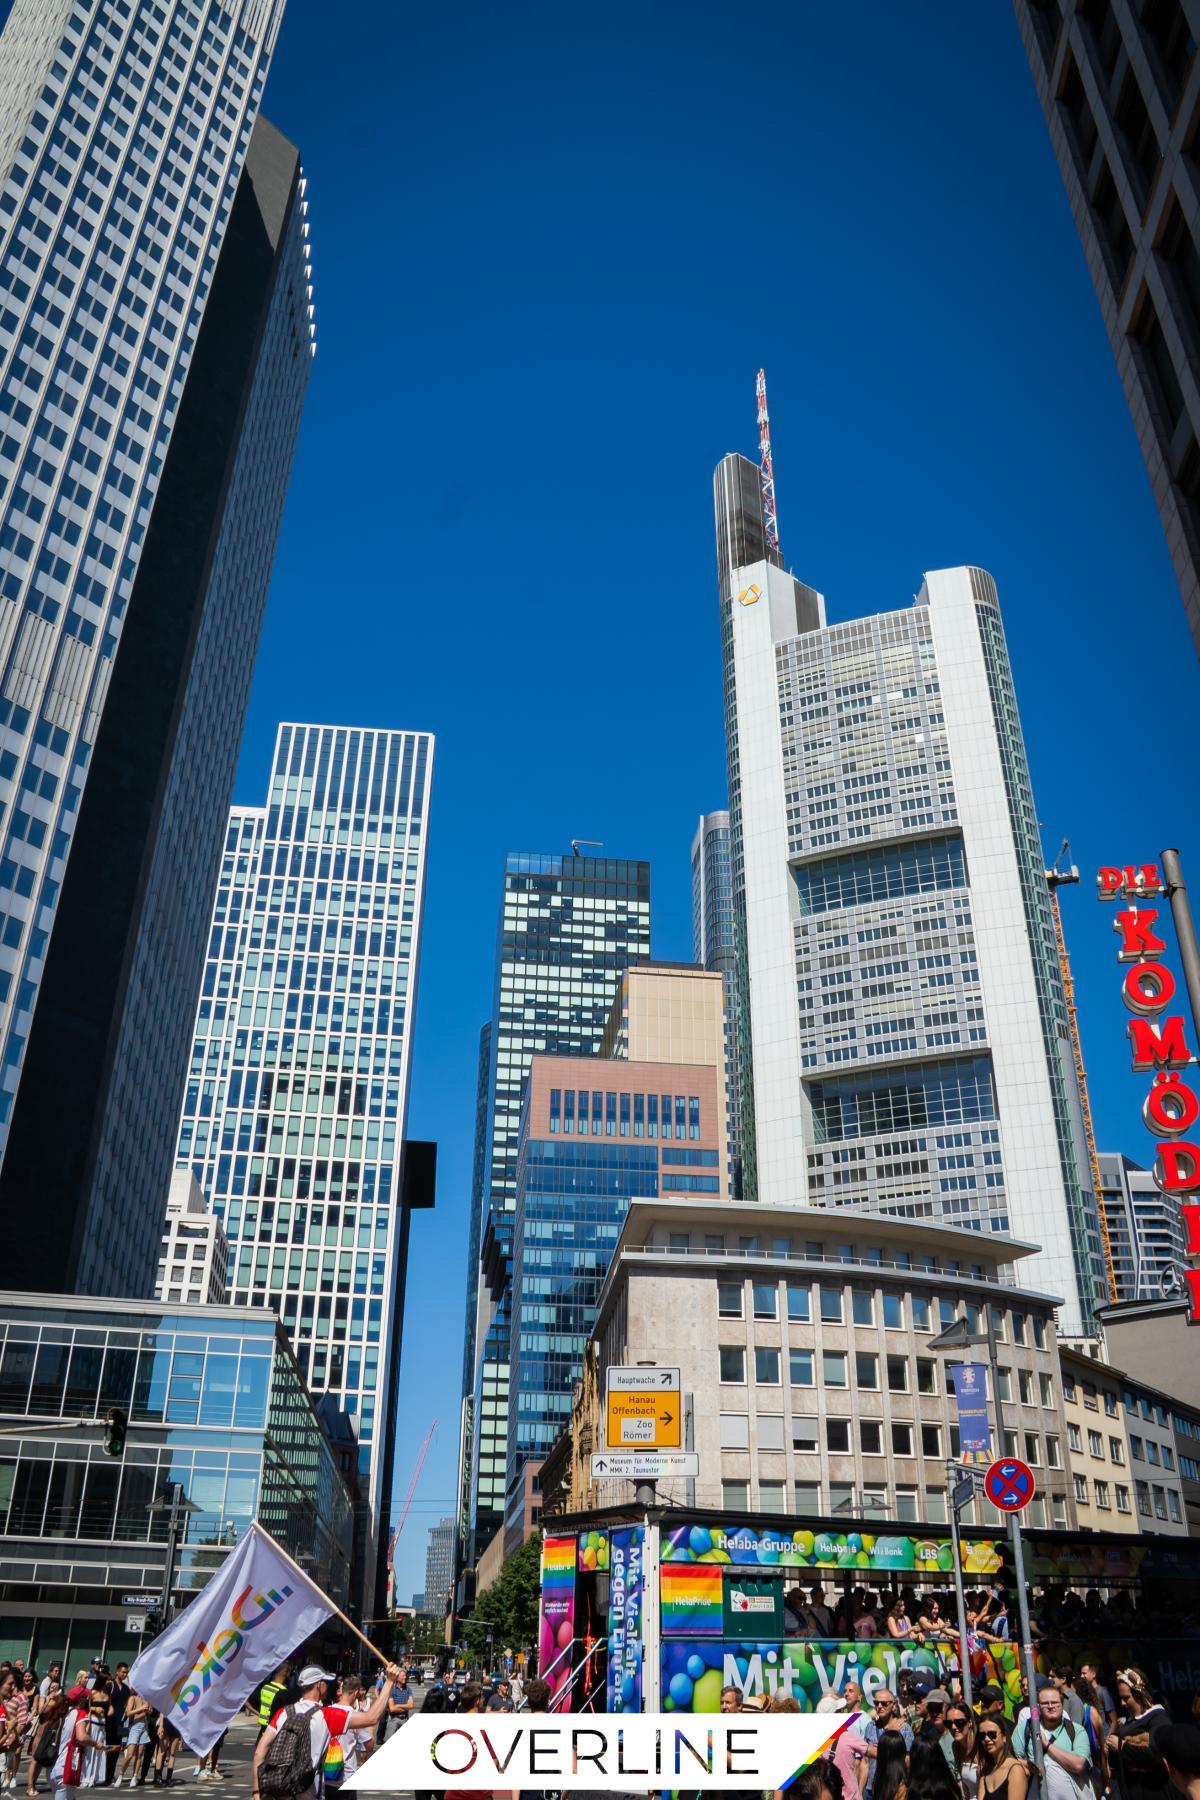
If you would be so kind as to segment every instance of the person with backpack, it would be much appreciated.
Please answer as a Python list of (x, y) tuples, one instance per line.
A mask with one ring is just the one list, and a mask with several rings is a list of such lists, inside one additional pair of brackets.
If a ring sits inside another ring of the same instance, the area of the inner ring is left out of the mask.
[(373, 1729), (384, 1715), (392, 1685), (402, 1679), (400, 1666), (391, 1663), (386, 1668), (387, 1681), (368, 1708), (360, 1711), (340, 1704), (325, 1705), (329, 1684), (337, 1678), (314, 1664), (301, 1669), (298, 1679), (300, 1699), (278, 1710), (259, 1739), (252, 1765), (252, 1790), (255, 1800), (317, 1800), (327, 1787), (332, 1790), (345, 1778), (345, 1760), (348, 1748), (347, 1734), (359, 1729)]

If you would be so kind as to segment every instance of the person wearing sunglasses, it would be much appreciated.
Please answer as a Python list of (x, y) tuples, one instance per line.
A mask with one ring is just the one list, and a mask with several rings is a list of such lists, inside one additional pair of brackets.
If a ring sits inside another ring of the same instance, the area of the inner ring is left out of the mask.
[(1005, 1717), (989, 1713), (980, 1720), (977, 1728), (978, 1766), (978, 1800), (1026, 1800), (1029, 1782), (1024, 1765), (1013, 1753), (1010, 1728)]
[(872, 1701), (872, 1716), (859, 1726), (864, 1743), (867, 1773), (863, 1788), (864, 1797), (873, 1795), (879, 1742), (886, 1736), (896, 1735), (902, 1742), (906, 1751), (911, 1751), (913, 1743), (913, 1731), (901, 1710), (895, 1695), (889, 1688), (877, 1688)]
[(976, 1722), (974, 1716), (961, 1700), (952, 1700), (944, 1716), (949, 1737), (954, 1772), (960, 1784), (965, 1800), (976, 1800), (978, 1781)]

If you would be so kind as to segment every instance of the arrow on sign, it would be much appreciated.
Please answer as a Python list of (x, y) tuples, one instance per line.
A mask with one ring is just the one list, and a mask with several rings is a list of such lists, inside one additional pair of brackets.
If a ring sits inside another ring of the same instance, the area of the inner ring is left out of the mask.
[(666, 1424), (672, 1423), (674, 1419), (674, 1415), (669, 1411), (664, 1411), (659, 1417), (661, 1423)]

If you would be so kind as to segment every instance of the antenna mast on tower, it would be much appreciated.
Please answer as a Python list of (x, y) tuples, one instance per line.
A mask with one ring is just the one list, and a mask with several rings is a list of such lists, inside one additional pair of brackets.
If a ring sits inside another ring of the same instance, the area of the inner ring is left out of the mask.
[(778, 553), (780, 549), (767, 399), (765, 371), (760, 369), (757, 376), (756, 390), (760, 441), (760, 473), (765, 534), (768, 547)]

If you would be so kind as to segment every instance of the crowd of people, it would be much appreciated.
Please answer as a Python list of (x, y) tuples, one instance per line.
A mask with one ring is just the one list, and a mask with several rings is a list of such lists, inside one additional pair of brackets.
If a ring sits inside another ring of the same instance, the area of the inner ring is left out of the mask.
[[(909, 1584), (875, 1592), (861, 1586), (835, 1593), (818, 1584), (809, 1589), (797, 1585), (784, 1592), (785, 1625), (789, 1634), (846, 1640), (898, 1639), (917, 1645), (956, 1642), (958, 1634), (955, 1595), (934, 1588), (919, 1591)], [(1142, 1594), (1117, 1585), (1104, 1594), (1096, 1587), (1085, 1589), (1051, 1587), (1029, 1592), (1030, 1628), (1033, 1639), (1119, 1640), (1195, 1632), (1200, 1621), (1188, 1607), (1186, 1587), (1162, 1598), (1152, 1621)], [(1007, 1585), (998, 1579), (988, 1587), (966, 1593), (968, 1630), (981, 1642), (1006, 1641), (1018, 1637), (1017, 1621), (1010, 1617)]]
[[(790, 1787), (792, 1800), (971, 1800), (1181, 1800), (1200, 1800), (1200, 1693), (1193, 1702), (1192, 1722), (1173, 1723), (1140, 1668), (1119, 1669), (1112, 1692), (1099, 1682), (1094, 1664), (1056, 1668), (1038, 1682), (1036, 1717), (1027, 1700), (1013, 1720), (1007, 1716), (1007, 1698), (1001, 1687), (985, 1686), (969, 1706), (956, 1679), (952, 1688), (933, 1685), (919, 1673), (903, 1671), (895, 1690), (876, 1687), (868, 1701), (856, 1681), (823, 1698), (817, 1711), (857, 1714), (837, 1736), (831, 1751)], [(721, 1711), (800, 1712), (800, 1703), (790, 1695), (746, 1697), (736, 1685), (722, 1690)]]

